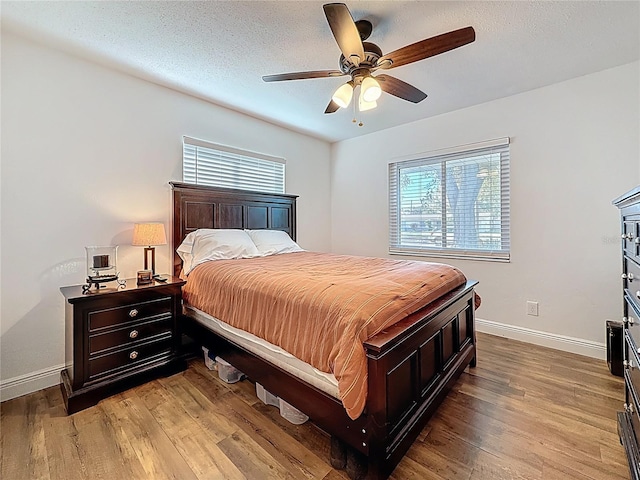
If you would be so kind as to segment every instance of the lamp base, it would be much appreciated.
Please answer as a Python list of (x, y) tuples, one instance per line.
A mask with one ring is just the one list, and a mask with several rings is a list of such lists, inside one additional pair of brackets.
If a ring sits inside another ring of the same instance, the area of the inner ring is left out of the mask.
[[(151, 270), (152, 274), (152, 278), (156, 276), (155, 271), (155, 247), (150, 246), (144, 248), (144, 270)], [(149, 253), (151, 253), (151, 266), (149, 269)]]

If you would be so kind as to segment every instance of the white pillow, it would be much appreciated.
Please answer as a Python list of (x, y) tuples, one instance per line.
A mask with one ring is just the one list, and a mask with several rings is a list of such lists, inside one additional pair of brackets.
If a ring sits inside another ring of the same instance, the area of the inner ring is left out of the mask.
[(245, 230), (259, 251), (263, 256), (278, 254), (304, 251), (297, 243), (292, 240), (286, 232), (278, 230), (264, 230)]
[(185, 238), (181, 244), (176, 250), (183, 262), (183, 270), (185, 275), (192, 270), (193, 256), (192, 252), (195, 239), (198, 232), (197, 230), (189, 233)]
[(198, 265), (207, 261), (259, 257), (261, 254), (247, 233), (239, 229), (201, 229), (196, 231), (189, 233), (181, 245), (178, 247), (177, 252), (183, 260), (183, 269), (186, 276)]

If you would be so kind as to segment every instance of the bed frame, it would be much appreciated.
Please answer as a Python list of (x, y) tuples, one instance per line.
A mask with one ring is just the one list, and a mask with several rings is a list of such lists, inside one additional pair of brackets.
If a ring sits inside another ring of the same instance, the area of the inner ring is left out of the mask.
[[(364, 343), (368, 360), (368, 398), (364, 413), (356, 420), (349, 419), (340, 401), (210, 331), (193, 319), (185, 316), (180, 323), (183, 333), (203, 344), (270, 391), (308, 415), (313, 422), (332, 436), (331, 462), (334, 467), (345, 468), (346, 458), (360, 466), (346, 468), (352, 478), (387, 479), (467, 365), (475, 366), (476, 359), (474, 307), (474, 280), (449, 293), (402, 321), (383, 331)], [(242, 191), (184, 184), (171, 182), (173, 193), (173, 226), (171, 247), (174, 252), (187, 234), (199, 228), (224, 228), (277, 229), (285, 231), (296, 240), (296, 196)], [(181, 259), (174, 253), (174, 271), (177, 275), (181, 268)]]

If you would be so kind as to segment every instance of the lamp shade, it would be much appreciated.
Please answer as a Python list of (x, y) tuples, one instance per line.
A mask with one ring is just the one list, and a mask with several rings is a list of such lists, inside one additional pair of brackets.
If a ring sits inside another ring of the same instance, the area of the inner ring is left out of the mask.
[(377, 107), (377, 103), (378, 102), (374, 101), (369, 102), (364, 99), (362, 94), (359, 96), (358, 109), (361, 113), (362, 112), (369, 110), (370, 110)]
[(361, 96), (365, 102), (375, 102), (381, 95), (382, 91), (380, 85), (373, 77), (369, 76), (362, 81), (361, 90), (362, 88)]
[(353, 94), (353, 87), (351, 82), (347, 82), (338, 88), (332, 97), (333, 101), (342, 108), (346, 108), (351, 101)]
[(132, 245), (137, 246), (142, 246), (163, 245), (167, 244), (164, 224), (160, 223), (141, 223), (134, 225), (134, 228)]

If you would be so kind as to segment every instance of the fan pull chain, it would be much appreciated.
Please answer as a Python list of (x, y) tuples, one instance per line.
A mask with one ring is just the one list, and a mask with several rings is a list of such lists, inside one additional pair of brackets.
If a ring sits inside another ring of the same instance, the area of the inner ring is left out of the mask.
[[(356, 123), (357, 122), (356, 115), (356, 102), (354, 97), (352, 104), (353, 104), (353, 116), (352, 123)], [(355, 94), (355, 90), (354, 93)], [(355, 97), (355, 95), (353, 96)]]
[(357, 120), (356, 107), (356, 101), (354, 97), (353, 104), (353, 116), (352, 123), (358, 123), (358, 126), (361, 127), (364, 125), (362, 121), (357, 122), (359, 121)]

